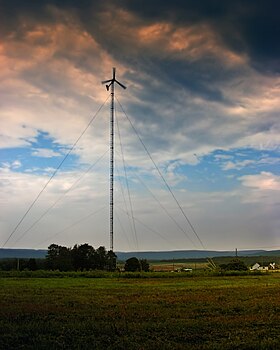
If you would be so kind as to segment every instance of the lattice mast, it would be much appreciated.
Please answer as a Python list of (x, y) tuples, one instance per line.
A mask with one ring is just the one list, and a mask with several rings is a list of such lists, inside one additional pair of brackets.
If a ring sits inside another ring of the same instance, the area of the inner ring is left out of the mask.
[(114, 93), (115, 88), (114, 84), (116, 83), (124, 89), (126, 89), (126, 87), (118, 81), (116, 79), (116, 68), (113, 68), (113, 75), (112, 79), (108, 80), (102, 81), (102, 84), (106, 84), (107, 91), (110, 90), (111, 96), (110, 123), (110, 170), (109, 181), (110, 185), (109, 194), (109, 211), (110, 219), (109, 226), (110, 246), (110, 250), (113, 251), (114, 247), (114, 131), (115, 121), (114, 114), (115, 110)]

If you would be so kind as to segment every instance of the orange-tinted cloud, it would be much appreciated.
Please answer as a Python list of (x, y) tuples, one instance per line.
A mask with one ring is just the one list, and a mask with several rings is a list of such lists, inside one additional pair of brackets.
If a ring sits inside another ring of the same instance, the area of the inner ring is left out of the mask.
[(226, 47), (222, 42), (218, 34), (206, 23), (182, 27), (176, 26), (170, 22), (161, 22), (141, 27), (138, 30), (137, 35), (141, 44), (145, 46), (149, 46), (157, 50), (162, 54), (176, 55), (180, 58), (185, 59), (190, 61), (204, 58), (210, 55), (215, 57), (217, 59), (222, 60), (224, 64), (231, 66), (237, 65), (246, 64), (248, 59), (245, 55), (238, 54)]

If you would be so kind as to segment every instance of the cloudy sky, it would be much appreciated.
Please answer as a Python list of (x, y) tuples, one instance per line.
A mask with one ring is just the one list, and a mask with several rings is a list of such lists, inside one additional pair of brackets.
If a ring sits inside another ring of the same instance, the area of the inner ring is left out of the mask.
[[(280, 248), (279, 226), (280, 180), (279, 154), (280, 148), (279, 98), (280, 88), (280, 5), (278, 0), (255, 1), (183, 0), (164, 1), (116, 0), (58, 1), (53, 0), (23, 1), (0, 1), (0, 124), (0, 206), (0, 246), (17, 248), (45, 248), (52, 243), (68, 245), (87, 242), (96, 247), (103, 245), (109, 248), (109, 154), (108, 150), (109, 134), (110, 94), (100, 82), (111, 78), (113, 66), (117, 68), (117, 78), (128, 87), (125, 91), (116, 85), (116, 116), (115, 250), (233, 249)], [(196, 236), (159, 175), (143, 144), (169, 185), (196, 232)]]

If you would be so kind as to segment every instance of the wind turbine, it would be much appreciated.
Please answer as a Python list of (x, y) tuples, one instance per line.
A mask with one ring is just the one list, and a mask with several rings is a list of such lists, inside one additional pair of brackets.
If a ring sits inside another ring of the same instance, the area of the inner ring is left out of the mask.
[(126, 87), (117, 80), (116, 79), (116, 68), (113, 68), (113, 75), (112, 79), (103, 81), (102, 80), (102, 84), (106, 84), (106, 88), (108, 92), (110, 88), (111, 94), (111, 104), (110, 125), (110, 250), (113, 251), (114, 245), (114, 84), (116, 83), (124, 89), (126, 89)]

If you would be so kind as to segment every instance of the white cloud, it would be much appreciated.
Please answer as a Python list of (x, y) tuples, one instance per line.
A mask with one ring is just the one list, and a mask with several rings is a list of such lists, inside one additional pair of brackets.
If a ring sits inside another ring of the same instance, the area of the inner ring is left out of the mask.
[(42, 157), (46, 158), (50, 158), (54, 157), (61, 156), (61, 153), (54, 151), (51, 149), (41, 148), (37, 148), (32, 152), (32, 156)]
[(242, 161), (235, 161), (237, 162), (230, 161), (223, 164), (222, 167), (223, 170), (230, 170), (234, 169), (239, 170), (247, 166), (248, 165), (253, 164), (256, 162), (253, 160), (244, 160)]
[(19, 169), (22, 165), (22, 164), (19, 160), (15, 160), (15, 161), (11, 163), (7, 162), (3, 162), (2, 165), (2, 171), (13, 169)]
[(214, 157), (216, 161), (221, 161), (231, 159), (234, 157), (232, 155), (216, 154)]
[(13, 169), (17, 169), (21, 167), (22, 165), (22, 163), (18, 160), (17, 160), (13, 162), (11, 166)]
[(254, 188), (260, 190), (267, 190), (280, 191), (280, 176), (278, 176), (272, 173), (268, 172), (261, 172), (260, 174), (252, 175), (245, 175), (239, 178), (244, 186)]
[[(62, 173), (57, 175), (47, 188), (20, 228), (15, 234), (7, 246), (14, 246), (16, 240), (55, 202), (62, 197), (53, 209), (31, 230), (15, 246), (22, 247), (44, 247), (53, 242), (66, 245), (72, 245), (78, 242), (89, 242), (95, 246), (108, 244), (109, 237), (108, 226), (108, 179), (104, 177), (103, 169), (97, 168), (88, 173), (68, 194), (63, 195), (82, 174), (76, 172)], [(274, 195), (272, 203), (272, 192), (277, 192), (280, 188), (280, 178), (270, 173), (262, 173), (257, 176), (253, 175), (241, 178), (242, 184), (248, 189), (247, 193), (241, 190), (228, 192), (194, 192), (186, 190), (174, 193), (188, 216), (206, 247), (210, 249), (228, 249), (232, 247), (247, 246), (252, 246), (252, 241), (263, 232), (265, 224), (271, 222), (270, 232), (266, 238), (276, 230), (275, 213), (276, 209), (267, 210), (269, 204), (275, 204), (278, 196)], [(120, 206), (125, 210), (118, 180), (116, 184), (116, 218), (115, 227), (116, 249), (120, 250), (183, 249), (201, 248), (171, 196), (158, 179), (154, 179), (158, 184), (151, 188), (154, 194), (186, 231), (196, 246), (179, 230), (144, 188), (136, 190), (132, 183), (130, 189), (134, 212), (134, 216), (156, 231), (160, 232), (164, 240), (137, 222), (138, 242), (137, 248), (127, 218)], [(15, 173), (10, 169), (0, 172), (0, 183), (2, 195), (0, 203), (1, 211), (0, 225), (6, 228), (1, 231), (0, 238), (2, 243), (15, 226), (15, 218), (19, 219), (50, 177), (32, 174)], [(102, 210), (95, 215), (64, 231), (65, 227), (69, 227), (96, 210)], [(261, 237), (257, 244), (262, 245)], [(120, 227), (120, 220), (125, 228)], [(52, 236), (61, 231), (60, 235)], [(142, 186), (137, 182), (136, 187)], [(255, 194), (257, 185), (259, 190)], [(152, 183), (150, 179), (149, 188)]]
[[(262, 173), (251, 175), (244, 175), (239, 178), (244, 188), (241, 195), (241, 199), (243, 203), (249, 203), (256, 204), (262, 208), (262, 212), (270, 215), (275, 212), (276, 213), (280, 204), (280, 198), (279, 194), (280, 188), (280, 176), (274, 174), (270, 172), (260, 172)], [(274, 229), (276, 231), (276, 225)], [(273, 219), (275, 222), (275, 217)]]

